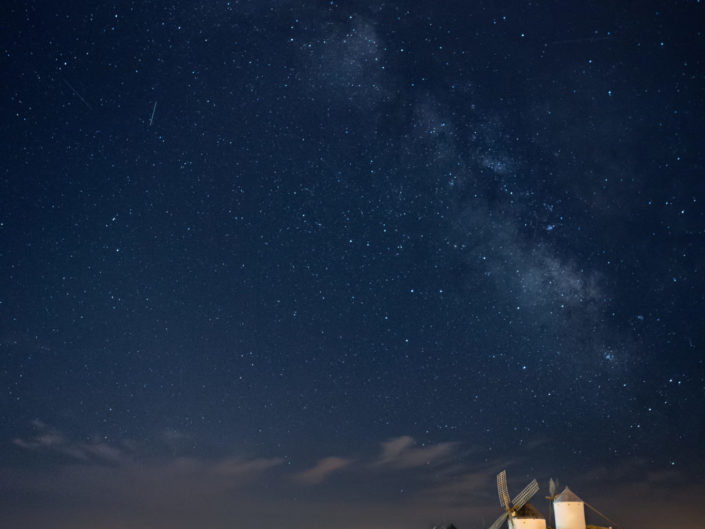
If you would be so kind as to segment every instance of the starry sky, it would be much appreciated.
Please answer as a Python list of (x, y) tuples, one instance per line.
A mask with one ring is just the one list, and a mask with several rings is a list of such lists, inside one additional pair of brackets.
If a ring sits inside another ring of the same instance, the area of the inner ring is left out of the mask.
[(535, 477), (542, 486), (534, 505), (547, 515), (548, 477), (557, 478), (620, 525), (651, 529), (694, 517), (705, 489), (705, 145), (705, 49), (702, 2), (417, 1), (205, 0), (78, 2), (11, 2), (2, 7), (0, 225), (0, 526), (60, 529), (302, 528), (324, 523), (334, 529), (412, 529), (453, 522), (461, 529), (487, 527), (499, 513), (494, 475), (506, 467), (514, 494)]

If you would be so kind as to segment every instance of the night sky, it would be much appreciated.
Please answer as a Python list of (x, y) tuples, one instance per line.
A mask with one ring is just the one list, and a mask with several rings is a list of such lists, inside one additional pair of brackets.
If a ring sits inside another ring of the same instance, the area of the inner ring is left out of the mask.
[(548, 477), (556, 478), (622, 527), (677, 526), (701, 515), (705, 478), (705, 66), (704, 6), (699, 0), (594, 2), (177, 0), (170, 2), (10, 2), (1, 8), (0, 319), (0, 527), (56, 529), (234, 529), (239, 528), (426, 529), (437, 523), (480, 529), (500, 515), (494, 475), (506, 467), (512, 493), (536, 477), (542, 487), (533, 504), (547, 515)]

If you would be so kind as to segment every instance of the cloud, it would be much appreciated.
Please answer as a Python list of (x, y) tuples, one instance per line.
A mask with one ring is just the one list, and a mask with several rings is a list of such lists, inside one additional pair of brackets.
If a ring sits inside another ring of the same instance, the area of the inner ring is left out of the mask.
[(375, 466), (384, 466), (398, 468), (412, 468), (441, 463), (448, 461), (455, 454), (458, 443), (449, 442), (426, 446), (418, 446), (415, 440), (409, 436), (401, 436), (381, 443), (382, 449), (378, 458), (374, 463)]
[(125, 458), (126, 454), (124, 450), (100, 441), (91, 443), (74, 441), (69, 439), (60, 431), (35, 418), (32, 424), (35, 430), (35, 434), (27, 439), (17, 438), (13, 439), (13, 444), (26, 450), (39, 451), (58, 454), (80, 461), (93, 461), (105, 463), (116, 463)]
[[(102, 441), (90, 442), (74, 441), (57, 429), (35, 419), (32, 424), (36, 431), (35, 435), (25, 439), (16, 438), (12, 441), (14, 445), (26, 450), (39, 451), (67, 456), (72, 460), (86, 464), (102, 465), (106, 464), (117, 465), (128, 468), (135, 463), (134, 443), (127, 441), (120, 442), (118, 446)], [(241, 480), (255, 477), (274, 467), (281, 465), (285, 460), (279, 457), (267, 458), (258, 457), (250, 458), (242, 456), (231, 455), (219, 459), (211, 460), (181, 457), (173, 457), (168, 465), (161, 465), (161, 470), (171, 473), (192, 474), (212, 478)], [(175, 434), (170, 429), (169, 434), (181, 439), (185, 434)], [(146, 464), (145, 470), (150, 467)]]
[(403, 436), (394, 438), (382, 443), (382, 453), (380, 457), (380, 462), (385, 462), (393, 460), (399, 457), (404, 451), (413, 446), (415, 442), (413, 438), (409, 436)]
[(238, 477), (259, 475), (265, 471), (282, 464), (285, 460), (282, 458), (260, 458), (248, 459), (240, 457), (231, 457), (220, 461), (213, 465), (212, 470), (217, 474), (225, 476)]
[(411, 469), (450, 464), (456, 455), (459, 443), (451, 442), (442, 443), (426, 446), (419, 446), (412, 436), (400, 436), (381, 443), (381, 449), (378, 455), (371, 459), (357, 459), (346, 457), (332, 456), (321, 459), (312, 467), (295, 475), (295, 480), (308, 484), (317, 484), (323, 482), (333, 473), (344, 468), (348, 467), (358, 460), (363, 462), (355, 469), (359, 471), (374, 469), (377, 473), (381, 470), (394, 470)]
[(323, 482), (328, 476), (337, 471), (350, 465), (355, 460), (346, 458), (332, 456), (321, 459), (311, 468), (296, 475), (295, 479), (303, 483), (310, 484), (317, 484)]
[(377, 456), (370, 458), (330, 456), (318, 460), (314, 466), (295, 475), (294, 479), (300, 483), (311, 484), (317, 484), (323, 482), (332, 474), (344, 468), (350, 467), (357, 462), (361, 463), (351, 469), (360, 475), (364, 475), (373, 469), (376, 474), (382, 471), (389, 473), (400, 470), (433, 467), (435, 472), (439, 474), (441, 466), (457, 472), (457, 462), (452, 461), (458, 454), (457, 449), (460, 443), (450, 442), (442, 443), (426, 446), (419, 446), (412, 436), (399, 436), (380, 443), (380, 451)]

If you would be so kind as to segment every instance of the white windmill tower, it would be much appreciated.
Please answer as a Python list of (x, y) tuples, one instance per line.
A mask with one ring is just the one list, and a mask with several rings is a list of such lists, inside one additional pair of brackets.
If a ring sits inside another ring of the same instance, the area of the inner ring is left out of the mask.
[(508, 493), (506, 477), (506, 472), (504, 470), (497, 475), (497, 486), (500, 505), (505, 511), (494, 522), (489, 529), (499, 529), (506, 520), (509, 529), (546, 529), (546, 522), (542, 515), (532, 506), (526, 502), (539, 491), (539, 487), (537, 482), (534, 478), (510, 503), (510, 498)]
[(555, 517), (556, 529), (586, 529), (584, 502), (566, 486), (561, 493), (553, 499), (553, 506)]

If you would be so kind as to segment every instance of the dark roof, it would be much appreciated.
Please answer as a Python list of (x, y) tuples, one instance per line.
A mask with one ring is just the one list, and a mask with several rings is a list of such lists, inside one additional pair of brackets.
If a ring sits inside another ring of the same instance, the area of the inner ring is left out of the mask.
[(518, 518), (544, 519), (545, 518), (534, 506), (527, 502), (522, 508), (516, 511), (516, 514)]
[(559, 495), (555, 497), (554, 502), (583, 502), (583, 500), (581, 499), (567, 487), (559, 494)]

